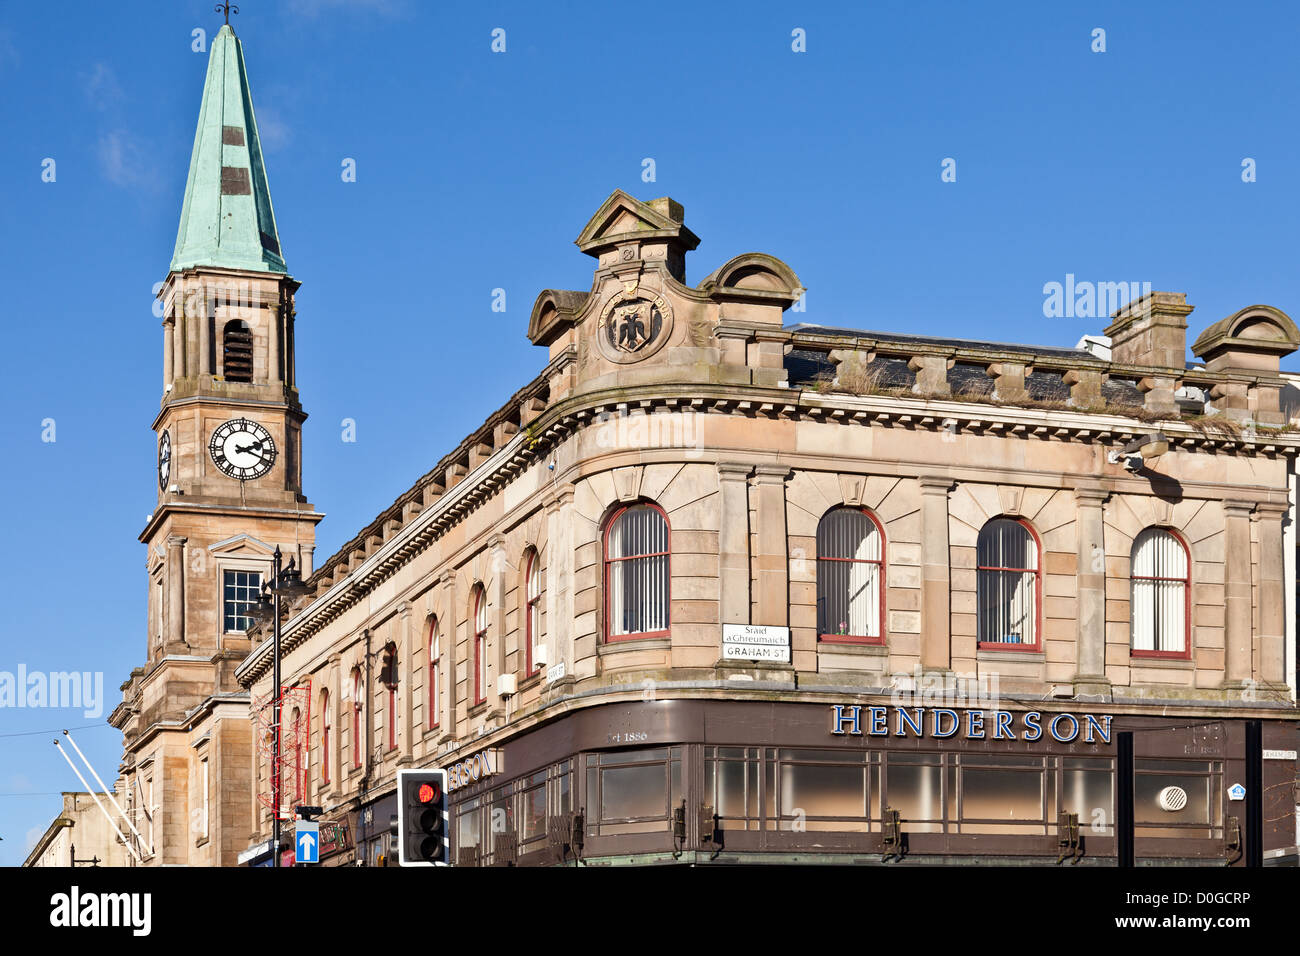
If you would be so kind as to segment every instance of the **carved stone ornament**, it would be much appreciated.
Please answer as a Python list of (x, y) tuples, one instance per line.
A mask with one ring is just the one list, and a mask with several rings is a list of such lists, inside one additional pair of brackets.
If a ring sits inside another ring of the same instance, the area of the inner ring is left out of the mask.
[(626, 364), (639, 361), (657, 352), (668, 339), (672, 328), (673, 317), (671, 307), (662, 295), (628, 284), (605, 304), (598, 321), (596, 338), (598, 347), (605, 358), (615, 363)]

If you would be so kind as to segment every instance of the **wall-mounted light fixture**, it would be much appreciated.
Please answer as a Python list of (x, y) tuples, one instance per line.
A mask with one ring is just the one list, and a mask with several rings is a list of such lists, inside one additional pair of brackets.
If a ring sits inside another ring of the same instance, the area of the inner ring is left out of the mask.
[(1124, 468), (1131, 472), (1141, 471), (1147, 463), (1165, 454), (1169, 448), (1169, 439), (1160, 431), (1136, 438), (1118, 450), (1113, 450), (1108, 453), (1107, 460), (1110, 464), (1123, 464)]

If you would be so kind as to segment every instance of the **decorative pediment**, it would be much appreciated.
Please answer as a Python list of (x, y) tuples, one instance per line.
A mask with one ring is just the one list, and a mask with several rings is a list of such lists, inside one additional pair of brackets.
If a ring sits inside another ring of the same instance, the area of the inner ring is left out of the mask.
[(716, 270), (699, 284), (698, 288), (716, 299), (730, 299), (779, 300), (788, 304), (796, 301), (803, 292), (802, 284), (792, 269), (780, 259), (764, 253), (747, 253), (733, 258)]
[(528, 332), (529, 339), (536, 345), (549, 345), (554, 338), (572, 325), (576, 315), (580, 312), (589, 297), (589, 293), (569, 290), (546, 289), (541, 292), (535, 301), (530, 317)]
[(646, 202), (637, 200), (621, 190), (615, 190), (586, 225), (575, 242), (583, 253), (599, 257), (602, 251), (622, 242), (655, 239), (673, 239), (687, 251), (695, 249), (700, 241), (684, 224), (684, 209), (680, 204), (666, 197)]
[(214, 555), (231, 556), (248, 556), (269, 558), (273, 556), (274, 547), (246, 533), (241, 534), (216, 542), (208, 547), (209, 552)]
[(1236, 367), (1277, 370), (1279, 358), (1300, 349), (1300, 330), (1289, 316), (1280, 310), (1267, 305), (1253, 305), (1209, 326), (1197, 339), (1192, 348), (1193, 353), (1205, 360), (1210, 367)]

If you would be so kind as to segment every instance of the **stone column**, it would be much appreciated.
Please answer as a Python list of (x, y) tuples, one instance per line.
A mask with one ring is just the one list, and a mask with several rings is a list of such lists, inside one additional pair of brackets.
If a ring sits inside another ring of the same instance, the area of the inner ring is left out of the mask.
[(173, 325), (173, 349), (172, 382), (184, 378), (185, 374), (185, 362), (186, 316), (185, 309), (179, 305), (176, 310)]
[(1240, 501), (1225, 501), (1225, 641), (1226, 647), (1225, 686), (1232, 689), (1245, 687), (1252, 674), (1252, 588), (1250, 528), (1251, 503)]
[[(557, 662), (565, 662), (565, 681), (573, 679), (578, 669), (578, 662), (576, 658), (575, 581), (574, 485), (561, 485), (555, 500), (547, 507), (554, 520), (548, 544), (552, 551), (547, 561), (548, 589), (553, 581), (555, 590), (547, 595), (547, 614), (548, 648)], [(594, 660), (589, 658), (584, 666), (594, 672)]]
[(196, 368), (196, 375), (202, 380), (211, 376), (210, 357), (211, 353), (210, 342), (210, 332), (213, 322), (213, 314), (209, 311), (205, 311), (202, 315), (197, 317), (199, 328), (198, 362)]
[(174, 337), (175, 320), (174, 316), (163, 321), (164, 335), (164, 390), (174, 382)]
[(1285, 667), (1285, 629), (1286, 606), (1283, 537), (1283, 521), (1289, 510), (1287, 504), (1259, 503), (1255, 508), (1260, 550), (1258, 567), (1260, 619), (1259, 623), (1260, 645), (1260, 663), (1256, 679), (1263, 685), (1287, 690)]
[(785, 465), (758, 465), (755, 469), (757, 544), (757, 552), (754, 557), (758, 593), (755, 625), (789, 626), (788, 558), (785, 492), (785, 483), (792, 473), (790, 467)]
[(921, 669), (927, 672), (948, 672), (951, 668), (950, 565), (948, 496), (953, 484), (952, 479), (941, 476), (924, 476), (919, 479), (921, 491), (921, 554), (922, 566), (921, 625)]
[(1106, 565), (1105, 560), (1103, 506), (1110, 493), (1103, 489), (1081, 487), (1074, 490), (1077, 509), (1076, 525), (1077, 555), (1076, 667), (1074, 683), (1075, 696), (1103, 696), (1110, 691), (1105, 669)]
[(748, 478), (753, 468), (749, 463), (724, 463), (717, 464), (720, 492), (719, 562), (719, 614), (721, 624), (744, 624), (750, 622), (751, 603), (750, 588)]
[(168, 653), (185, 648), (185, 546), (187, 538), (175, 535), (169, 535), (166, 542), (167, 548), (167, 631), (163, 652)]

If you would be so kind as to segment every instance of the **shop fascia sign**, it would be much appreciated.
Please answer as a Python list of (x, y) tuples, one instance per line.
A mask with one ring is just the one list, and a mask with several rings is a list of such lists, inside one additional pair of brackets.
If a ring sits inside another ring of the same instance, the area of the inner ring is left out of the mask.
[(962, 712), (948, 708), (867, 706), (838, 704), (831, 706), (831, 734), (841, 736), (882, 736), (945, 739), (1039, 741), (1046, 735), (1058, 742), (1111, 743), (1112, 715), (1074, 714), (1069, 713), (1045, 714), (1038, 711), (1019, 713), (1002, 710), (989, 711), (973, 709)]
[(446, 768), (447, 774), (447, 792), (473, 784), (501, 772), (501, 753), (498, 748), (479, 752)]

